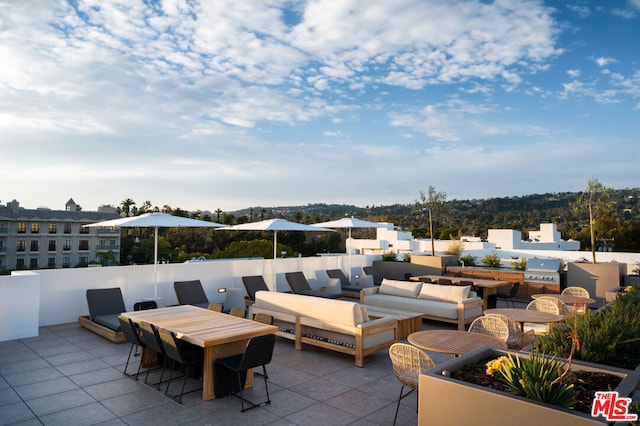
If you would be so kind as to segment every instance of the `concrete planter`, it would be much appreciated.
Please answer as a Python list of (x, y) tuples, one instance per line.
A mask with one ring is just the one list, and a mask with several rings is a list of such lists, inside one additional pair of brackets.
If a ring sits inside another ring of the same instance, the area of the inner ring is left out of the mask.
[[(561, 425), (599, 425), (608, 424), (603, 417), (593, 418), (589, 414), (563, 409), (558, 407), (443, 376), (444, 371), (457, 371), (465, 365), (481, 361), (487, 358), (494, 358), (508, 353), (528, 358), (528, 354), (509, 351), (503, 351), (485, 347), (445, 362), (431, 369), (427, 373), (420, 376), (419, 391), (419, 424), (454, 424), (458, 426), (490, 425), (495, 426), (505, 425), (536, 426), (542, 424), (546, 426)], [(621, 397), (630, 395), (638, 384), (640, 375), (635, 371), (621, 369), (594, 364), (574, 361), (571, 366), (572, 371), (598, 371), (621, 376), (623, 380), (616, 389)]]

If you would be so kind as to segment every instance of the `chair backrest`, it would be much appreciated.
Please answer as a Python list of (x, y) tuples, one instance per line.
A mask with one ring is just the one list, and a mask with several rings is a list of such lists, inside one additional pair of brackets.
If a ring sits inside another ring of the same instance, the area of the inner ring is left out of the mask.
[(121, 329), (123, 333), (126, 340), (131, 343), (141, 346), (146, 346), (144, 342), (141, 340), (140, 336), (136, 330), (134, 325), (131, 319), (127, 318), (119, 317), (118, 319), (120, 323)]
[(275, 334), (268, 334), (266, 335), (258, 336), (251, 338), (248, 342), (241, 361), (238, 368), (240, 372), (263, 365), (269, 364), (271, 361), (276, 338)]
[(383, 276), (379, 273), (375, 267), (371, 265), (372, 266), (365, 266), (362, 268), (364, 274), (369, 275), (373, 277), (374, 285), (378, 286), (382, 284)]
[(442, 285), (452, 285), (453, 283), (451, 279), (445, 278), (438, 278), (437, 283), (437, 284)]
[(268, 314), (262, 313), (256, 313), (254, 316), (253, 320), (259, 322), (270, 325), (273, 325), (273, 316)]
[(428, 369), (434, 367), (435, 363), (425, 352), (414, 346), (403, 343), (394, 343), (389, 350), (389, 355), (391, 359), (395, 376), (402, 384), (416, 389), (418, 387), (419, 375)]
[(509, 337), (510, 332), (509, 327), (503, 316), (487, 314), (477, 318), (470, 324), (468, 331), (492, 336), (502, 341), (506, 342)]
[(550, 313), (558, 315), (563, 314), (565, 309), (564, 304), (558, 299), (553, 297), (543, 296), (530, 302), (525, 309), (529, 310), (533, 310)]
[(97, 316), (116, 314), (125, 312), (126, 310), (121, 290), (118, 286), (117, 288), (93, 289), (86, 290), (86, 297), (91, 321)]
[(244, 309), (236, 307), (233, 307), (229, 312), (230, 315), (242, 318), (245, 318), (246, 314), (246, 312)]
[(201, 280), (192, 280), (188, 281), (178, 281), (174, 282), (174, 290), (179, 304), (204, 304), (208, 303), (208, 299), (200, 281)]
[(219, 303), (209, 303), (208, 308), (208, 309), (213, 311), (216, 312), (222, 312), (223, 310), (223, 305)]
[(285, 273), (285, 277), (291, 289), (294, 293), (298, 293), (310, 290), (312, 289), (301, 270), (296, 272), (289, 272)]
[(262, 275), (257, 276), (243, 276), (242, 279), (245, 289), (250, 300), (255, 301), (255, 292), (263, 290), (266, 291), (270, 291)]
[(142, 340), (147, 347), (155, 352), (160, 354), (164, 354), (164, 348), (161, 341), (158, 331), (154, 325), (144, 321), (139, 322), (139, 327), (141, 334)]
[(153, 300), (148, 300), (150, 301), (146, 301), (136, 302), (134, 305), (134, 311), (148, 310), (153, 309), (157, 309), (157, 302)]
[(164, 354), (171, 359), (179, 362), (182, 364), (186, 363), (181, 350), (180, 349), (174, 332), (168, 330), (160, 327), (157, 331), (163, 348), (164, 350)]
[(516, 295), (520, 285), (520, 282), (516, 281), (517, 282), (514, 282), (509, 292), (509, 296), (510, 298), (514, 298)]
[(349, 287), (351, 284), (349, 280), (345, 275), (341, 269), (332, 269), (330, 270), (326, 270), (326, 272), (329, 278), (338, 279), (340, 280), (340, 283), (341, 287)]
[(584, 297), (589, 298), (590, 296), (589, 291), (581, 287), (575, 286), (570, 286), (566, 288), (562, 291), (562, 295), (566, 294), (578, 297)]

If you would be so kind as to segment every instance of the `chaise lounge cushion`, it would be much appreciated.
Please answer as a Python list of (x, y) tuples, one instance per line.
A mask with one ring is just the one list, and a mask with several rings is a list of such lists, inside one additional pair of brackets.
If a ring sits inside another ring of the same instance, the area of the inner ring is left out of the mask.
[(117, 288), (95, 289), (90, 289), (86, 291), (86, 295), (89, 311), (90, 319), (94, 322), (117, 332), (121, 331), (120, 324), (118, 318), (120, 314), (126, 311), (121, 289)]

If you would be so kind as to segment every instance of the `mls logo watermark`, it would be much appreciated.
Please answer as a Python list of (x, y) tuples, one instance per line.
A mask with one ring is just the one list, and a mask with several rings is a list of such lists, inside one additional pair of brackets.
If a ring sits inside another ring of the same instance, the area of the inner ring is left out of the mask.
[(600, 415), (604, 416), (607, 421), (635, 421), (639, 418), (637, 414), (629, 414), (628, 410), (631, 402), (631, 398), (620, 398), (617, 392), (612, 391), (608, 392), (596, 392), (592, 407), (591, 413), (592, 417), (596, 417)]

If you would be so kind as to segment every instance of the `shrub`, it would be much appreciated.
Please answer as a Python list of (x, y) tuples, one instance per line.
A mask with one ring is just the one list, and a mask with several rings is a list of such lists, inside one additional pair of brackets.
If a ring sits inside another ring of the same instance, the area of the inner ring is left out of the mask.
[(527, 258), (522, 258), (513, 262), (512, 263), (512, 269), (517, 270), (525, 270), (527, 265)]
[(460, 255), (464, 248), (464, 242), (460, 240), (454, 240), (452, 239), (447, 248), (447, 254), (454, 255)]
[(460, 261), (462, 262), (463, 266), (476, 266), (476, 258), (470, 254), (467, 254), (467, 255), (460, 257)]
[(575, 352), (574, 359), (628, 369), (634, 369), (640, 365), (640, 316), (636, 314), (640, 303), (640, 287), (633, 287), (632, 289), (619, 295), (611, 305), (607, 306), (596, 312), (588, 310), (583, 314), (577, 314), (571, 320), (565, 321), (552, 328), (549, 334), (545, 336), (540, 336), (538, 346), (540, 350), (562, 357), (567, 357), (571, 350), (571, 341), (566, 338), (576, 332), (580, 339), (580, 350)]
[(389, 251), (382, 254), (382, 260), (387, 261), (396, 261), (396, 253), (393, 251)]
[(403, 261), (406, 262), (410, 262), (411, 260), (411, 255), (409, 253), (405, 253), (403, 257)]
[(495, 254), (487, 254), (481, 259), (481, 263), (486, 267), (498, 268), (501, 266), (500, 262), (500, 258)]

